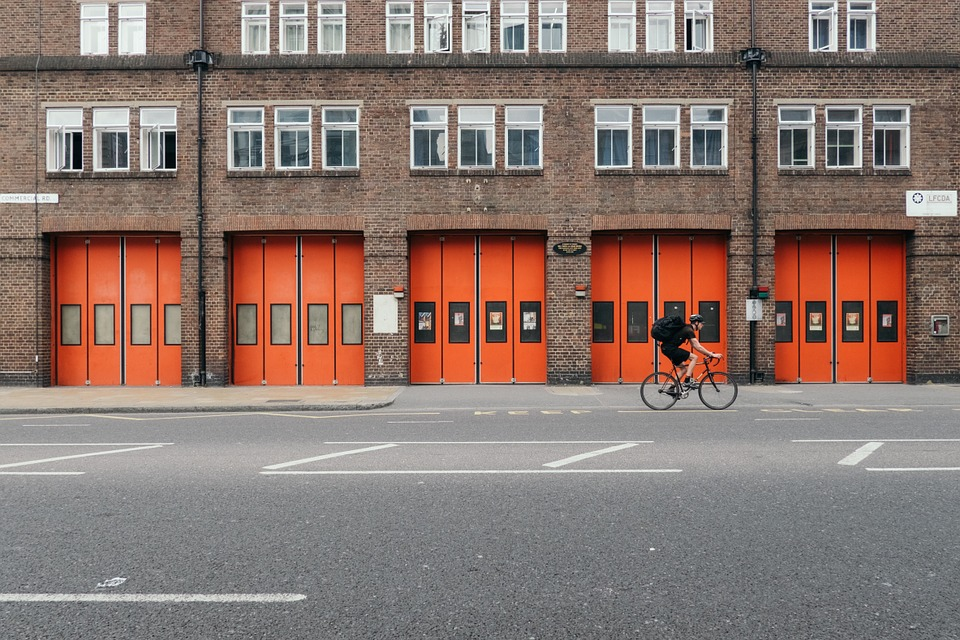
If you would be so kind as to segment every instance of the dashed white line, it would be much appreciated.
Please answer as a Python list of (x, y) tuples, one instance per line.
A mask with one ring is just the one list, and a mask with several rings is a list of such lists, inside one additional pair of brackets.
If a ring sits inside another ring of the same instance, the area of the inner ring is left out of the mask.
[(68, 593), (0, 593), (0, 602), (39, 603), (187, 603), (285, 603), (301, 601), (307, 598), (302, 594), (267, 593), (263, 594), (158, 594), (144, 593), (140, 594)]
[(882, 442), (870, 442), (862, 446), (852, 453), (839, 461), (838, 464), (843, 465), (853, 466), (859, 463), (878, 449), (885, 443)]
[(316, 471), (261, 471), (261, 475), (449, 475), (470, 474), (501, 475), (520, 474), (640, 474), (681, 473), (683, 469), (594, 469), (590, 470), (572, 469), (520, 469), (518, 470), (374, 470)]
[(576, 455), (553, 462), (546, 463), (542, 466), (553, 468), (557, 468), (562, 466), (594, 457), (634, 447), (638, 443), (627, 443), (603, 449)]
[(916, 467), (914, 468), (867, 468), (866, 471), (881, 471), (904, 472), (912, 472), (933, 471), (937, 472), (946, 471), (954, 471), (952, 472), (960, 471), (960, 467)]
[(288, 462), (265, 466), (262, 469), (275, 470), (307, 463), (350, 455), (389, 448), (399, 446), (396, 444), (386, 444), (347, 451), (337, 452)]
[(147, 446), (141, 446), (129, 448), (73, 455), (19, 462), (0, 465), (0, 469), (17, 467), (73, 459), (88, 457), (114, 454), (134, 451), (151, 449), (163, 447), (163, 444), (152, 444)]

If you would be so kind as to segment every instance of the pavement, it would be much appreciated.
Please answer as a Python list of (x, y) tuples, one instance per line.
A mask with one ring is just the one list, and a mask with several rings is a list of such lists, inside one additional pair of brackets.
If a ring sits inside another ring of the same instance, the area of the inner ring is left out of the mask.
[[(0, 387), (0, 414), (95, 413), (354, 411), (388, 408), (405, 411), (429, 408), (444, 409), (550, 409), (645, 408), (640, 402), (637, 384), (583, 385), (496, 385), (343, 386), (169, 387)], [(960, 407), (960, 384), (786, 384), (782, 385), (742, 385), (734, 408), (755, 406), (792, 408), (853, 407), (862, 409), (931, 406)], [(704, 408), (695, 396), (676, 405), (678, 409)]]

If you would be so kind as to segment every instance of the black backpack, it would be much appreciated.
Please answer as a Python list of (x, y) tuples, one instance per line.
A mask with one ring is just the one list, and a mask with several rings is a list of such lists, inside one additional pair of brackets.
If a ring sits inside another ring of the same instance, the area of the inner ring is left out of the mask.
[(674, 315), (667, 315), (657, 319), (652, 326), (650, 335), (655, 340), (661, 342), (669, 342), (686, 324), (680, 316)]

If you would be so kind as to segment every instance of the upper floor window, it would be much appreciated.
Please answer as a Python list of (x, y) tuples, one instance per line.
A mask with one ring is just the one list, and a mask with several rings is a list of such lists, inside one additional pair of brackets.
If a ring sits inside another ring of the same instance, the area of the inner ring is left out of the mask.
[(328, 107), (323, 109), (322, 119), (323, 133), (323, 168), (328, 169), (355, 169), (359, 167), (359, 136), (358, 109), (354, 107)]
[(727, 166), (727, 107), (715, 106), (692, 106), (691, 111), (691, 167), (698, 168), (722, 168)]
[(540, 168), (542, 164), (541, 144), (542, 134), (542, 107), (536, 106), (506, 106), (505, 111), (506, 145), (506, 167), (515, 169), (524, 168)]
[(108, 26), (108, 4), (80, 4), (81, 30), (80, 46), (82, 55), (107, 55), (109, 49)]
[(274, 114), (275, 122), (274, 140), (275, 150), (275, 162), (277, 169), (309, 169), (312, 164), (311, 108), (307, 107), (277, 107)]
[(540, 31), (539, 36), (539, 48), (541, 52), (562, 52), (566, 50), (566, 1), (541, 0), (539, 6)]
[(464, 1), (463, 6), (463, 49), (464, 53), (473, 52), (490, 52), (490, 6), (488, 1), (474, 2)]
[(318, 28), (318, 53), (345, 53), (345, 34), (346, 14), (345, 3), (341, 1), (329, 2), (323, 1), (319, 3)]
[(387, 2), (386, 9), (386, 47), (388, 53), (409, 53), (414, 51), (413, 35), (414, 31), (413, 2)]
[(452, 16), (451, 4), (449, 1), (435, 2), (426, 1), (424, 5), (424, 50), (429, 53), (449, 53), (451, 49), (451, 38)]
[(779, 156), (778, 165), (783, 168), (809, 168), (813, 166), (814, 130), (814, 108), (810, 106), (791, 106), (779, 106)]
[(286, 53), (303, 54), (307, 53), (307, 4), (303, 2), (281, 2), (280, 7), (280, 54)]
[(644, 154), (644, 166), (654, 168), (670, 168), (679, 166), (678, 142), (679, 138), (679, 116), (680, 108), (676, 106), (646, 106), (643, 110)]
[(475, 106), (471, 107), (460, 107), (458, 116), (459, 126), (459, 166), (465, 168), (493, 168), (495, 155), (494, 123), (495, 117), (495, 110), (493, 106)]
[(879, 168), (908, 168), (910, 163), (909, 152), (910, 116), (909, 107), (901, 106), (876, 106), (874, 110), (874, 167)]
[(811, 51), (837, 51), (837, 0), (809, 0), (809, 23), (810, 39), (809, 46)]
[(120, 3), (118, 7), (118, 55), (142, 55), (146, 53), (146, 3)]
[(612, 52), (632, 52), (636, 50), (636, 24), (635, 1), (609, 0), (608, 5), (608, 50)]
[(171, 171), (177, 169), (177, 134), (176, 109), (172, 107), (156, 108), (141, 108), (140, 115), (141, 147), (141, 169), (145, 171)]
[(83, 110), (79, 108), (65, 108), (63, 109), (48, 109), (46, 115), (47, 139), (47, 171), (55, 172), (64, 171), (81, 171), (83, 167)]
[(646, 0), (646, 51), (651, 52), (673, 51), (675, 46), (674, 39), (674, 2), (670, 0)]
[(242, 53), (247, 54), (269, 54), (269, 4), (258, 2), (243, 2), (242, 7)]
[(431, 107), (412, 107), (411, 112), (411, 168), (445, 168), (447, 164), (447, 107), (439, 106)]
[(528, 48), (528, 3), (524, 1), (501, 1), (501, 50), (505, 52), (526, 52)]
[(826, 167), (831, 168), (860, 168), (862, 163), (862, 124), (860, 107), (826, 107)]
[(230, 108), (228, 112), (228, 145), (229, 169), (264, 169), (264, 164), (263, 152), (264, 112), (263, 108)]
[(93, 113), (93, 132), (94, 140), (93, 152), (94, 171), (129, 170), (129, 110), (125, 108), (94, 108)]
[(713, 51), (713, 0), (685, 0), (685, 26), (686, 30), (685, 41), (685, 51), (690, 52)]
[(848, 0), (848, 51), (872, 51), (876, 49), (876, 9), (874, 0)]
[(597, 169), (610, 168), (628, 168), (632, 166), (632, 107), (623, 105), (597, 106), (595, 110), (595, 144), (596, 150), (595, 165)]

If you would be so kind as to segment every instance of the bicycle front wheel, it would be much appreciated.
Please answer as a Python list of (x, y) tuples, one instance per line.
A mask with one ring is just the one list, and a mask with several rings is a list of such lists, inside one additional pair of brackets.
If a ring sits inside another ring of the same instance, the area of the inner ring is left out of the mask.
[(738, 396), (738, 386), (735, 380), (725, 372), (711, 371), (700, 381), (699, 390), (699, 396), (704, 405), (712, 409), (719, 410), (725, 409), (732, 405)]
[(647, 376), (642, 383), (640, 389), (641, 400), (652, 410), (665, 410), (674, 405), (679, 397), (678, 384), (676, 378), (666, 372), (658, 371)]

